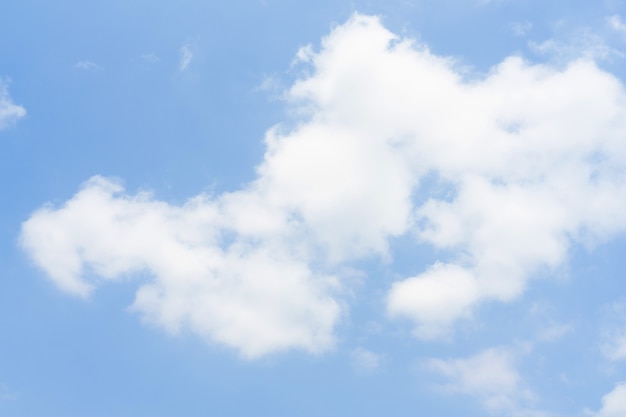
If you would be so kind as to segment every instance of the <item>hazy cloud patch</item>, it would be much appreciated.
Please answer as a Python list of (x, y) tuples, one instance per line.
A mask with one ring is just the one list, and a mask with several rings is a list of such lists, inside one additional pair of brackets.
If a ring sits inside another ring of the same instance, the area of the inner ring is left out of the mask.
[(378, 370), (383, 366), (385, 358), (384, 356), (371, 351), (363, 347), (359, 347), (352, 350), (350, 354), (352, 364), (354, 368), (357, 372), (366, 373), (374, 372)]
[(192, 60), (194, 55), (192, 49), (192, 45), (186, 42), (180, 49), (179, 53), (180, 51), (179, 69), (181, 72), (186, 70), (190, 64)]
[(440, 375), (447, 381), (437, 387), (445, 393), (470, 395), (480, 401), (484, 408), (491, 412), (511, 416), (547, 416), (548, 414), (535, 408), (533, 404), (536, 400), (535, 396), (524, 381), (517, 369), (518, 354), (507, 348), (500, 347), (488, 349), (468, 358), (452, 359), (430, 359), (423, 362), (423, 367), (427, 370)]
[(141, 59), (149, 63), (155, 64), (156, 63), (160, 62), (160, 58), (156, 54), (152, 53), (141, 54)]
[(619, 15), (613, 15), (607, 18), (607, 23), (611, 29), (615, 30), (617, 32), (622, 35), (626, 36), (626, 25), (623, 21)]
[(91, 71), (101, 69), (99, 65), (92, 61), (88, 60), (82, 60), (77, 62), (74, 66), (77, 69), (88, 71)]
[(617, 361), (626, 360), (626, 300), (621, 300), (610, 305), (605, 308), (605, 313), (604, 322), (602, 328), (602, 339), (601, 350), (605, 357), (612, 361)]

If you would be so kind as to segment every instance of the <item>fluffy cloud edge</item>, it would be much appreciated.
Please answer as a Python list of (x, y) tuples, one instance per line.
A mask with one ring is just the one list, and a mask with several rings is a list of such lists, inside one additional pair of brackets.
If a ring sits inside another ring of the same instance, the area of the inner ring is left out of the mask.
[[(209, 341), (235, 348), (245, 357), (253, 359), (274, 352), (297, 348), (313, 353), (325, 351), (334, 347), (333, 328), (341, 313), (341, 306), (330, 297), (339, 286), (333, 276), (312, 272), (297, 250), (267, 240), (260, 242), (245, 235), (248, 224), (238, 225), (238, 219), (227, 220), (244, 207), (235, 208), (237, 199), (212, 200), (207, 196), (196, 196), (180, 207), (155, 200), (149, 193), (125, 194), (121, 183), (102, 177), (94, 177), (83, 185), (82, 189), (61, 207), (45, 206), (34, 213), (22, 226), (20, 245), (47, 274), (61, 290), (86, 299), (101, 282), (129, 279), (135, 274), (144, 272), (153, 277), (148, 282), (140, 283), (132, 309), (140, 314), (146, 321), (154, 323), (172, 333), (188, 329)], [(221, 211), (220, 204), (231, 207), (226, 215)]]
[(626, 415), (626, 382), (621, 382), (616, 384), (613, 390), (603, 396), (601, 401), (602, 405), (600, 409), (596, 412), (585, 410), (588, 415), (595, 417), (621, 417)]

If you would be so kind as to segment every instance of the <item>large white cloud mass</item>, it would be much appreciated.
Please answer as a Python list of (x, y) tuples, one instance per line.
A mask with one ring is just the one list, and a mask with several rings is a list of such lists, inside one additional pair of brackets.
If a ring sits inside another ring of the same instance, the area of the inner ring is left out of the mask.
[(482, 77), (471, 77), (451, 59), (434, 55), (426, 47), (391, 34), (375, 17), (356, 15), (324, 38), (319, 52), (304, 47), (297, 55), (309, 71), (285, 93), (298, 120), (269, 130), (265, 139), (267, 150), (256, 179), (241, 190), (217, 196), (197, 196), (182, 206), (173, 206), (145, 194), (125, 195), (117, 182), (96, 176), (64, 206), (40, 208), (24, 224), (20, 243), (62, 290), (85, 296), (99, 283), (147, 270), (154, 278), (140, 287), (133, 307), (149, 320), (174, 330), (184, 326), (212, 340), (237, 348), (249, 357), (294, 347), (316, 352), (333, 346), (333, 328), (341, 314), (341, 264), (370, 256), (390, 257), (390, 238), (408, 234), (438, 249), (442, 259), (390, 287), (386, 303), (391, 316), (410, 318), (418, 336), (430, 338), (446, 334), (459, 319), (470, 317), (480, 303), (491, 300), (508, 301), (519, 296), (537, 271), (557, 268), (566, 261), (571, 244), (595, 244), (626, 229), (626, 96), (621, 82), (586, 58), (559, 67), (531, 64), (516, 56), (508, 57)]

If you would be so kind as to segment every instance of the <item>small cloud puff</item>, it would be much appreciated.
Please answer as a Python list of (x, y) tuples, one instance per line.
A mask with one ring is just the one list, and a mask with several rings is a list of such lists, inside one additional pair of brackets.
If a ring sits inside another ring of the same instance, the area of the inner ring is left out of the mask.
[(89, 71), (93, 70), (97, 70), (101, 68), (100, 66), (93, 62), (89, 60), (82, 60), (77, 62), (74, 66), (77, 69)]
[(532, 30), (533, 26), (532, 22), (526, 21), (522, 21), (524, 22), (516, 22), (511, 25), (511, 29), (514, 35), (521, 37), (525, 36)]
[(299, 63), (308, 63), (312, 60), (315, 55), (312, 45), (309, 44), (299, 48), (297, 52), (295, 57), (292, 62), (292, 66), (293, 66)]
[(26, 111), (24, 107), (15, 104), (12, 100), (8, 92), (8, 81), (4, 81), (0, 79), (0, 130), (1, 130), (10, 126), (26, 115)]
[(358, 347), (350, 352), (351, 361), (352, 365), (357, 372), (372, 372), (378, 370), (382, 367), (385, 358), (383, 355), (377, 354), (373, 352), (362, 347)]
[(607, 18), (607, 22), (610, 28), (614, 30), (622, 35), (626, 35), (626, 25), (623, 21), (619, 15), (614, 15)]
[(555, 342), (561, 339), (567, 334), (572, 331), (572, 324), (567, 324), (552, 322), (547, 324), (544, 328), (540, 330), (537, 336), (537, 340), (541, 342)]

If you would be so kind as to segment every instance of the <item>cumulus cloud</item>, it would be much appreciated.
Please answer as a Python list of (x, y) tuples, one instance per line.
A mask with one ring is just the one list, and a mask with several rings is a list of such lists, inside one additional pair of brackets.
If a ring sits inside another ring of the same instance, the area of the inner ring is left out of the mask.
[(515, 353), (505, 348), (490, 348), (468, 358), (458, 359), (431, 359), (424, 362), (424, 367), (428, 370), (438, 374), (448, 381), (439, 387), (446, 393), (467, 395), (477, 398), (488, 411), (517, 416), (540, 416), (546, 414), (531, 407), (535, 395), (527, 387), (516, 368), (517, 357)]
[(595, 417), (621, 417), (626, 415), (626, 383), (623, 382), (616, 385), (616, 387), (602, 398), (602, 406), (600, 410), (596, 412), (591, 412), (587, 413)]
[[(154, 200), (149, 194), (126, 195), (118, 182), (95, 176), (73, 198), (60, 208), (45, 207), (33, 214), (23, 226), (21, 241), (23, 246), (62, 290), (85, 298), (99, 282), (119, 280), (144, 271), (152, 275), (154, 279), (139, 286), (132, 308), (147, 320), (175, 333), (185, 327), (208, 339), (236, 348), (245, 356), (252, 357), (297, 346), (314, 353), (332, 346), (332, 327), (339, 313), (339, 306), (326, 294), (334, 284), (334, 277), (311, 272), (297, 246), (291, 247), (279, 237), (281, 224), (271, 224), (271, 213), (262, 213), (248, 195), (228, 194), (215, 201), (206, 196), (195, 197), (182, 206), (174, 206)], [(264, 238), (264, 233), (275, 233), (277, 237)]]
[(8, 127), (15, 123), (19, 119), (26, 115), (26, 111), (24, 107), (14, 104), (8, 92), (8, 85), (0, 79), (0, 130)]
[(304, 75), (285, 94), (297, 120), (270, 128), (265, 136), (266, 152), (256, 179), (240, 190), (217, 196), (197, 196), (181, 207), (158, 201), (146, 194), (126, 195), (116, 181), (96, 177), (62, 207), (42, 207), (23, 226), (21, 241), (34, 260), (62, 289), (84, 297), (101, 282), (149, 271), (155, 278), (139, 288), (133, 307), (148, 319), (174, 331), (182, 326), (253, 356), (293, 347), (319, 352), (332, 345), (333, 328), (340, 315), (341, 268), (348, 262), (369, 257), (391, 258), (391, 239), (408, 234), (438, 249), (441, 259), (392, 285), (387, 298), (389, 315), (411, 319), (419, 336), (433, 338), (447, 333), (459, 319), (471, 317), (483, 301), (507, 302), (519, 296), (538, 271), (557, 269), (565, 262), (571, 244), (596, 244), (626, 229), (626, 184), (623, 167), (626, 161), (626, 100), (622, 84), (588, 58), (579, 58), (563, 66), (533, 65), (516, 56), (508, 57), (482, 77), (470, 79), (451, 59), (432, 54), (427, 47), (392, 34), (374, 17), (356, 15), (324, 38), (318, 52), (308, 47), (300, 51), (297, 65), (307, 65)]

